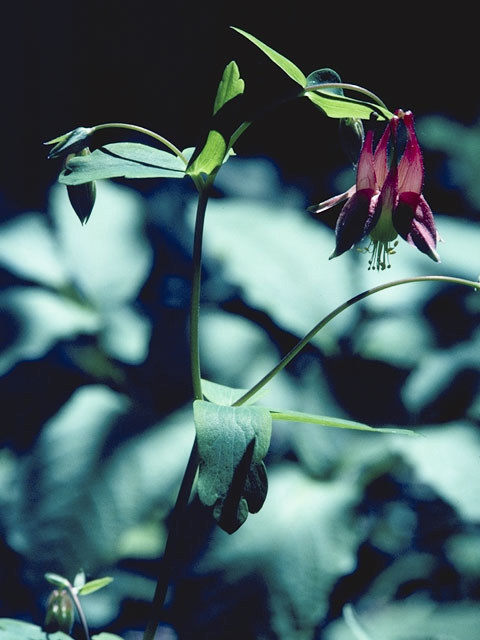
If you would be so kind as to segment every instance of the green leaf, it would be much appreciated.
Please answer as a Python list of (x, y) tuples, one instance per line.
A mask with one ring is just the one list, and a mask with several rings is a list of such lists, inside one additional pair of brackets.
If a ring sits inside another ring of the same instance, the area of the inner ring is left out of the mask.
[(78, 590), (78, 594), (84, 596), (95, 592), (103, 588), (109, 584), (113, 581), (113, 577), (105, 577), (90, 581), (85, 584)]
[(293, 80), (303, 87), (305, 86), (306, 78), (302, 71), (291, 61), (284, 56), (262, 42), (252, 35), (236, 27), (231, 27), (236, 31), (245, 37), (258, 47), (262, 51)]
[(102, 632), (100, 633), (92, 636), (92, 640), (122, 640), (121, 636), (107, 632)]
[(208, 176), (216, 173), (223, 163), (230, 155), (229, 141), (234, 129), (227, 113), (223, 111), (225, 105), (244, 92), (244, 82), (240, 77), (237, 64), (233, 61), (226, 66), (218, 87), (213, 109), (214, 119), (205, 143), (199, 146), (187, 170), (187, 174), (197, 176), (203, 174)]
[[(203, 379), (202, 382), (202, 391), (207, 400), (218, 405), (229, 406), (233, 405), (236, 401), (249, 391), (248, 389), (233, 388)], [(261, 392), (248, 400), (245, 404), (246, 405), (252, 404), (258, 400), (258, 398), (263, 396), (266, 393), (263, 389)]]
[(36, 625), (18, 620), (6, 618), (2, 618), (0, 621), (0, 640), (71, 640), (71, 636), (61, 632), (50, 633), (48, 634)]
[(235, 61), (231, 61), (226, 67), (218, 88), (215, 100), (213, 113), (215, 114), (229, 101), (244, 92), (245, 85), (244, 81), (240, 76), (238, 66)]
[[(135, 179), (140, 178), (183, 178), (185, 174), (185, 164), (182, 159), (172, 153), (139, 143), (115, 143), (108, 144), (93, 151), (90, 155), (73, 157), (67, 162), (66, 167), (61, 173), (59, 179), (63, 184), (74, 185), (101, 179), (120, 177)], [(185, 150), (184, 155), (189, 158), (193, 150)]]
[(71, 582), (59, 574), (51, 573), (46, 573), (44, 577), (47, 581), (56, 586), (63, 588), (67, 588), (71, 587)]
[(390, 120), (394, 115), (388, 109), (372, 103), (338, 95), (331, 94), (331, 89), (326, 89), (322, 92), (318, 91), (308, 91), (303, 94), (307, 97), (329, 117), (334, 118), (352, 118), (369, 119), (372, 113), (380, 114), (386, 119)]
[(246, 519), (249, 512), (257, 512), (261, 507), (266, 495), (267, 483), (265, 470), (262, 466), (262, 461), (269, 448), (272, 421), (268, 409), (261, 407), (246, 406), (234, 407), (217, 405), (197, 399), (194, 403), (194, 419), (196, 427), (200, 462), (199, 466), (198, 493), (203, 504), (213, 508), (213, 516), (221, 527), (231, 534), (240, 527)]
[(373, 432), (400, 435), (418, 436), (418, 434), (413, 431), (405, 429), (385, 428), (374, 428), (362, 423), (341, 419), (331, 417), (292, 411), (276, 411), (272, 410), (271, 413), (272, 420), (280, 420), (318, 424), (322, 426)]

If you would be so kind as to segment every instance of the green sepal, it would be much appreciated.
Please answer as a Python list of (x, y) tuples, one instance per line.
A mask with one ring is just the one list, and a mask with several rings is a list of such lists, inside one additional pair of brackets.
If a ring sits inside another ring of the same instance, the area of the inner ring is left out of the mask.
[(267, 487), (266, 471), (262, 461), (268, 451), (271, 434), (272, 420), (268, 409), (256, 406), (242, 406), (236, 407), (218, 405), (198, 399), (194, 404), (194, 420), (196, 428), (199, 458), (198, 495), (204, 505), (212, 508), (213, 517), (222, 528), (229, 533), (236, 531), (245, 521), (249, 513), (256, 513), (261, 507), (266, 497)]
[[(188, 167), (187, 174), (193, 176), (207, 175), (206, 176), (214, 175), (231, 154), (230, 139), (236, 125), (232, 124), (232, 118), (235, 123), (237, 119), (233, 103), (234, 99), (243, 94), (245, 86), (244, 82), (240, 75), (237, 64), (232, 60), (224, 70), (216, 95), (213, 111), (214, 116), (205, 142), (198, 146)], [(226, 104), (229, 108), (225, 109)]]
[[(65, 168), (60, 174), (59, 181), (67, 185), (76, 185), (101, 179), (114, 178), (120, 177), (133, 179), (144, 178), (183, 178), (185, 174), (185, 163), (175, 154), (139, 143), (112, 143), (99, 148), (87, 155), (73, 157), (67, 161)], [(192, 149), (186, 149), (183, 153), (188, 159), (192, 153)]]
[(373, 428), (363, 423), (326, 416), (286, 410), (287, 411), (280, 411), (270, 410), (272, 420), (278, 420), (317, 424), (326, 427), (364, 431), (379, 433), (400, 435), (419, 436), (416, 432), (407, 429), (385, 428)]

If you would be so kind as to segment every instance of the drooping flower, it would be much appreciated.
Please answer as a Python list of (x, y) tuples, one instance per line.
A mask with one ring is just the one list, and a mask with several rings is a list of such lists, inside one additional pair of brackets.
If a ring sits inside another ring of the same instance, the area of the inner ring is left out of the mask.
[[(390, 266), (389, 259), (398, 243), (396, 239), (398, 235), (437, 262), (441, 262), (435, 248), (438, 238), (432, 212), (422, 193), (424, 172), (421, 152), (415, 132), (413, 114), (409, 111), (398, 110), (387, 126), (374, 152), (373, 147), (373, 131), (369, 130), (366, 135), (359, 158), (355, 185), (346, 192), (308, 209), (316, 213), (322, 212), (345, 200), (336, 225), (336, 247), (330, 258), (341, 255), (366, 236), (370, 235), (370, 243), (365, 250), (371, 253), (369, 268), (382, 270)], [(397, 132), (400, 121), (406, 127), (407, 139), (402, 157), (397, 160)], [(391, 157), (389, 165), (389, 144)]]

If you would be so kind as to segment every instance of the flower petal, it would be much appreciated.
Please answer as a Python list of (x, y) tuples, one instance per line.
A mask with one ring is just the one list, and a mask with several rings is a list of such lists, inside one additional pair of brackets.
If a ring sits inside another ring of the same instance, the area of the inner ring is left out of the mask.
[(353, 196), (357, 187), (353, 186), (345, 192), (332, 197), (316, 205), (313, 205), (307, 208), (307, 211), (314, 213), (320, 213), (334, 207), (337, 204), (344, 201)]
[(361, 190), (375, 190), (377, 187), (376, 177), (374, 167), (373, 144), (373, 131), (371, 130), (366, 134), (360, 155), (357, 169), (356, 182), (356, 186), (357, 192)]
[(420, 194), (423, 187), (423, 180), (424, 176), (423, 161), (420, 147), (415, 133), (413, 115), (410, 110), (404, 113), (403, 119), (407, 132), (408, 137), (404, 153), (399, 163), (398, 169), (399, 181), (399, 192), (405, 191)]
[[(407, 230), (406, 223), (411, 211), (411, 206), (404, 201), (405, 196), (414, 196), (417, 194), (401, 194), (402, 202), (399, 201), (400, 211), (397, 206), (394, 218), (396, 228), (399, 234), (410, 244), (414, 246), (427, 255), (436, 262), (440, 262), (440, 258), (436, 250), (436, 246), (438, 238), (438, 234), (436, 229), (432, 212), (424, 197), (420, 196), (413, 216), (410, 217), (410, 223)], [(399, 219), (401, 222), (399, 226)]]
[(351, 248), (354, 244), (362, 239), (366, 234), (366, 229), (373, 212), (372, 209), (372, 199), (375, 194), (374, 189), (365, 189), (355, 192), (353, 196), (346, 202), (338, 218), (335, 231), (336, 235), (336, 247), (329, 259), (339, 256)]

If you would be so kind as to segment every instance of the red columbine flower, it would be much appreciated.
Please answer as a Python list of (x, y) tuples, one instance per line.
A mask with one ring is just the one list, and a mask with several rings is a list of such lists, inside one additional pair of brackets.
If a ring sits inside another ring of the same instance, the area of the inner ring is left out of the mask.
[[(435, 249), (438, 237), (431, 210), (422, 194), (424, 172), (421, 151), (415, 133), (412, 112), (398, 110), (387, 126), (376, 148), (373, 153), (373, 130), (367, 131), (359, 159), (355, 185), (346, 192), (310, 208), (313, 212), (318, 213), (330, 208), (339, 202), (347, 200), (339, 215), (336, 226), (336, 247), (330, 258), (341, 255), (366, 236), (370, 235), (370, 243), (366, 250), (372, 254), (369, 264), (371, 268), (383, 269), (390, 267), (389, 258), (398, 242), (395, 238), (399, 235), (437, 262), (441, 261)], [(404, 124), (407, 134), (406, 146), (401, 159), (397, 163), (397, 131), (400, 120)], [(391, 161), (388, 169), (388, 144), (391, 140)]]

